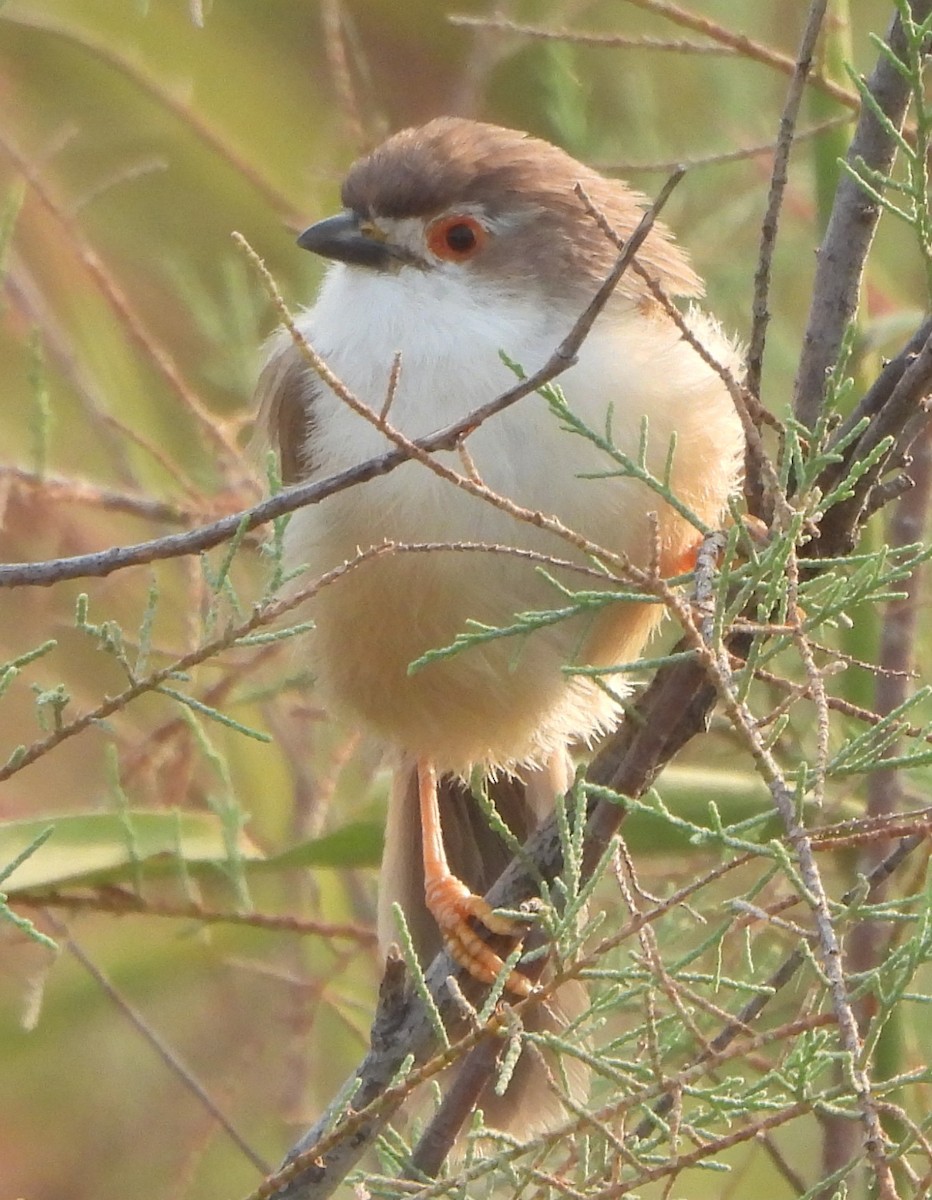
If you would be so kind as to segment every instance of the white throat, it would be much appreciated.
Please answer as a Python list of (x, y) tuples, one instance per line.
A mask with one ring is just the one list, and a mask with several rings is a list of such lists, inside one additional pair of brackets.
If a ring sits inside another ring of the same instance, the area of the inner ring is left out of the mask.
[[(502, 352), (531, 374), (548, 360), (580, 314), (574, 310), (545, 307), (534, 291), (495, 285), (453, 263), (423, 272), (409, 267), (391, 275), (338, 264), (330, 268), (317, 301), (298, 321), (303, 332), (345, 385), (378, 414), (386, 400), (393, 363), (400, 354), (400, 376), (387, 419), (410, 438), (423, 437), (462, 418), (515, 384), (515, 375), (502, 359)], [(558, 379), (571, 406), (591, 430), (604, 432), (609, 415), (615, 444), (632, 456), (637, 455), (644, 414), (650, 414), (648, 458), (657, 474), (662, 474), (674, 431), (678, 441), (677, 460), (691, 477), (696, 469), (686, 460), (712, 452), (718, 436), (728, 445), (735, 418), (731, 401), (721, 405), (722, 383), (665, 317), (647, 315), (618, 298), (587, 335), (575, 365)], [(566, 432), (539, 395), (529, 395), (481, 426), (466, 442), (483, 482), (520, 504), (549, 513), (598, 540), (617, 519), (617, 495), (579, 479), (613, 468), (611, 461), (587, 439)], [(390, 448), (387, 437), (327, 389), (314, 402), (311, 457), (319, 477), (351, 467)], [(385, 534), (399, 539), (424, 526), (426, 504), (437, 503), (456, 511), (456, 490), (421, 467), (389, 474), (378, 489), (398, 518), (398, 529)], [(692, 319), (708, 349), (734, 369), (737, 353), (708, 318), (696, 313)], [(447, 538), (467, 538), (470, 530), (449, 529)], [(461, 471), (458, 455), (440, 456)], [(716, 397), (711, 422), (707, 396)]]
[[(473, 277), (454, 264), (423, 271), (409, 268), (392, 275), (334, 265), (329, 269), (316, 304), (303, 316), (300, 325), (315, 348), (352, 392), (378, 412), (385, 402), (393, 363), (400, 354), (400, 376), (388, 420), (409, 437), (421, 437), (462, 417), (515, 382), (515, 376), (499, 357), (502, 351), (528, 371), (538, 369), (570, 329), (576, 314), (543, 309), (539, 301)], [(375, 428), (365, 434), (359, 417), (354, 418), (353, 461), (385, 448), (385, 439)]]

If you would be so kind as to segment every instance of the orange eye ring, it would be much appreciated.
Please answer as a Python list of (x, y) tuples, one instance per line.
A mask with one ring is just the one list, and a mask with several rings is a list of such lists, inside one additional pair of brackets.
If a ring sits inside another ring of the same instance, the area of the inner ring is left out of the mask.
[(466, 261), (475, 255), (482, 247), (488, 239), (488, 232), (475, 217), (467, 215), (450, 215), (436, 219), (427, 229), (427, 247), (437, 257), (446, 261)]

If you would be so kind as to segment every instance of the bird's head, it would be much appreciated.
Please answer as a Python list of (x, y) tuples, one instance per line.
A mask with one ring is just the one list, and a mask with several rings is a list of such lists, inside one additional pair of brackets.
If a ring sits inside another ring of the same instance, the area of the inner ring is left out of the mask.
[[(603, 177), (551, 144), (515, 130), (458, 118), (438, 118), (424, 126), (398, 132), (352, 166), (342, 189), (343, 212), (311, 225), (298, 239), (299, 246), (358, 270), (385, 273), (410, 271), (447, 273), (463, 279), (473, 275), (484, 284), (548, 301), (584, 306), (611, 267), (618, 252), (575, 189), (580, 184), (591, 203), (621, 238), (629, 237), (641, 217), (643, 198), (620, 182)], [(657, 225), (643, 246), (638, 259), (672, 295), (697, 295), (702, 288), (686, 257), (662, 226)], [(618, 291), (636, 302), (647, 295), (643, 282), (630, 271)]]

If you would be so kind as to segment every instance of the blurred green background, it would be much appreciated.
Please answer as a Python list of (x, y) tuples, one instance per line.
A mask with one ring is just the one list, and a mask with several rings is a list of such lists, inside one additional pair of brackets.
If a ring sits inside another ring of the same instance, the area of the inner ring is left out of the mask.
[[(665, 178), (667, 162), (698, 160), (664, 214), (707, 279), (709, 303), (726, 326), (747, 335), (758, 234), (771, 167), (768, 155), (703, 165), (702, 159), (774, 141), (787, 77), (743, 56), (573, 45), (450, 23), (450, 14), (488, 15), (493, 5), (475, 0), (214, 0), (201, 11), (178, 0), (11, 0), (0, 6), (0, 194), (8, 231), (0, 338), (0, 559), (42, 559), (146, 539), (243, 508), (263, 493), (262, 465), (250, 456), (251, 389), (274, 313), (258, 278), (230, 238), (238, 230), (266, 261), (290, 304), (311, 301), (321, 266), (294, 246), (294, 232), (338, 206), (339, 181), (351, 160), (385, 132), (450, 111), (526, 128), (652, 192)], [(195, 728), (166, 697), (147, 697), (56, 747), (0, 784), (0, 817), (6, 822), (93, 811), (115, 816), (105, 831), (80, 825), (73, 842), (60, 833), (35, 858), (37, 881), (54, 885), (70, 876), (132, 884), (128, 861), (142, 835), (129, 812), (185, 810), (199, 824), (184, 833), (167, 820), (154, 841), (146, 897), (171, 909), (175, 919), (102, 913), (67, 917), (72, 935), (121, 993), (117, 1002), (71, 953), (56, 959), (8, 924), (0, 931), (0, 1195), (38, 1200), (217, 1198), (244, 1194), (258, 1182), (256, 1170), (130, 1019), (127, 1003), (167, 1042), (257, 1151), (272, 1164), (333, 1093), (364, 1048), (379, 966), (370, 938), (383, 785), (376, 750), (328, 724), (302, 674), (299, 650), (288, 644), (255, 654), (237, 651), (194, 670), (190, 691), (273, 738), (267, 745), (205, 720)], [(88, 592), (91, 621), (115, 620), (135, 639), (153, 578), (159, 587), (151, 660), (161, 666), (199, 641), (208, 588), (196, 562), (178, 561), (79, 583), (0, 593), (0, 661), (13, 660), (53, 637), (58, 647), (19, 672), (0, 701), (1, 758), (40, 738), (36, 691), (65, 686), (65, 722), (125, 686), (119, 669), (73, 621), (76, 595)], [(780, 415), (787, 409), (828, 191), (850, 127), (841, 126), (796, 146), (776, 262), (764, 399)], [(922, 265), (906, 231), (885, 220), (869, 270), (856, 366), (863, 379), (911, 331), (924, 304)], [(514, 20), (628, 36), (694, 37), (629, 3), (528, 0), (503, 6)], [(808, 4), (698, 0), (695, 11), (792, 57)], [(867, 70), (892, 6), (879, 0), (832, 4), (825, 70), (847, 89), (840, 58)], [(223, 911), (246, 907), (244, 878), (257, 910), (359, 926), (340, 938), (194, 921), (178, 911), (192, 897)], [(247, 860), (305, 846), (303, 861), (327, 864), (310, 876), (296, 864), (228, 870), (231, 838)], [(643, 870), (666, 880), (689, 877), (696, 866), (657, 837)], [(247, 600), (261, 594), (264, 566), (254, 543), (237, 560), (235, 582)], [(741, 1151), (738, 1179), (778, 1197), (790, 1193)], [(802, 128), (846, 114), (844, 105), (813, 92), (804, 107)], [(731, 813), (761, 796), (738, 778)], [(694, 1180), (690, 1196), (725, 1196), (718, 1181)], [(35, 908), (27, 914), (64, 945), (68, 936)], [(800, 1170), (815, 1163), (814, 1142), (793, 1145)], [(53, 728), (57, 699), (45, 694), (38, 714)], [(724, 741), (703, 766), (731, 761)], [(350, 825), (349, 838), (319, 842)]]

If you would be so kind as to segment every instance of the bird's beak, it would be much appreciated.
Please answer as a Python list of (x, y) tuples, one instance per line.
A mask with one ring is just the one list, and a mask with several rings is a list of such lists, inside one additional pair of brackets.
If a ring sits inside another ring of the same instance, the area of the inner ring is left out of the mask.
[(383, 270), (398, 265), (399, 251), (385, 237), (375, 224), (362, 218), (352, 211), (346, 211), (315, 223), (301, 233), (297, 240), (298, 246), (327, 258), (350, 264)]

